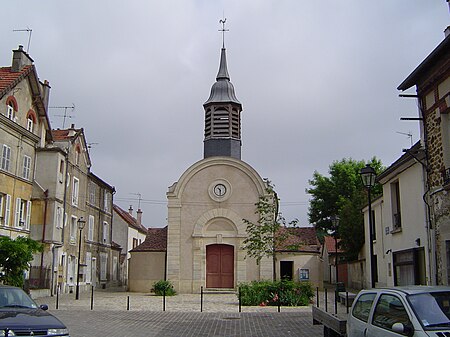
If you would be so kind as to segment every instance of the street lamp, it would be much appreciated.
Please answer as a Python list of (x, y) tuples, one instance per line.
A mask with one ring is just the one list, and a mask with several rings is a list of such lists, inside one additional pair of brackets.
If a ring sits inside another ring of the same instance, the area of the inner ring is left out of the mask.
[(374, 269), (374, 265), (373, 242), (373, 226), (371, 198), (371, 190), (375, 184), (376, 173), (374, 169), (367, 163), (366, 167), (362, 168), (360, 172), (361, 177), (363, 185), (365, 186), (368, 192), (368, 202), (369, 224), (369, 241), (370, 269), (369, 267), (370, 273), (370, 283), (372, 288), (375, 288)]
[(77, 278), (76, 292), (76, 296), (75, 299), (78, 300), (79, 298), (79, 289), (80, 269), (80, 263), (81, 247), (82, 235), (82, 231), (86, 223), (86, 221), (82, 218), (84, 217), (80, 217), (77, 222), (80, 233), (79, 237), (78, 256)]
[(337, 287), (338, 285), (339, 280), (338, 273), (338, 246), (337, 242), (338, 228), (340, 218), (336, 215), (332, 215), (334, 216), (331, 216), (332, 227), (334, 231), (335, 249), (335, 262), (336, 282)]

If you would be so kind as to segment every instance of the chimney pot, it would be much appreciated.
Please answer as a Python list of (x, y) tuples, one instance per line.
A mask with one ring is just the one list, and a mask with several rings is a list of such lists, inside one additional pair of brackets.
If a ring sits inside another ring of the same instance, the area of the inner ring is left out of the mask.
[(132, 217), (133, 213), (133, 208), (131, 204), (128, 210), (129, 213)]
[(138, 225), (142, 225), (142, 213), (143, 213), (141, 209), (138, 209), (137, 212), (137, 218), (136, 216), (137, 223)]

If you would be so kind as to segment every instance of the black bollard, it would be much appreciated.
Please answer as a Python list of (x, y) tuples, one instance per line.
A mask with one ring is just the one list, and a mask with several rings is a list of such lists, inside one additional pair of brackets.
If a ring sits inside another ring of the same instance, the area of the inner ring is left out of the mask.
[(241, 287), (238, 288), (238, 292), (239, 296), (238, 294), (239, 300), (239, 311), (241, 314), (241, 304), (242, 306), (241, 297)]
[(130, 309), (130, 298), (128, 294), (127, 299), (127, 311), (131, 310)]
[(316, 287), (316, 306), (319, 307), (319, 287)]
[(346, 312), (348, 315), (349, 311), (349, 302), (348, 295), (348, 291), (346, 291)]
[(325, 304), (325, 312), (327, 312), (327, 305), (328, 307), (327, 298), (327, 288), (325, 288), (325, 302), (324, 300)]
[(166, 298), (165, 298), (166, 296), (166, 291), (167, 290), (163, 289), (163, 310), (165, 313), (165, 309), (166, 303), (165, 304)]
[(201, 309), (200, 307), (201, 310), (199, 311), (203, 312), (203, 286), (201, 286), (201, 300), (200, 298), (201, 302)]
[(56, 309), (59, 309), (59, 286), (57, 287), (56, 296)]
[(91, 305), (90, 310), (93, 310), (94, 300), (94, 287), (92, 284), (91, 289)]

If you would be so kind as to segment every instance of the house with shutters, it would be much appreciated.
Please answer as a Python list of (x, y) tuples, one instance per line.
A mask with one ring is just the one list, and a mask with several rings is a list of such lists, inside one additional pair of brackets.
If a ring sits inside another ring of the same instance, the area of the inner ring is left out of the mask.
[(37, 167), (36, 158), (38, 150), (51, 140), (50, 124), (47, 113), (50, 86), (47, 81), (40, 82), (36, 68), (30, 56), (20, 47), (13, 51), (12, 65), (5, 67), (0, 67), (0, 235), (15, 238), (19, 236), (29, 236), (33, 221), (31, 214), (33, 207), (33, 201), (32, 194), (35, 183), (34, 179)]

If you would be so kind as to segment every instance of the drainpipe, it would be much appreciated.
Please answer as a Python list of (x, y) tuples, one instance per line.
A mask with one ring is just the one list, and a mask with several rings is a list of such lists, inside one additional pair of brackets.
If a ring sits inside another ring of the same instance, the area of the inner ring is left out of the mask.
[[(48, 201), (48, 200), (49, 191), (48, 189), (44, 191), (44, 204), (45, 202), (44, 211), (43, 220), (42, 239), (41, 241), (43, 245), (45, 242), (46, 221), (47, 217)], [(42, 279), (43, 265), (44, 253), (44, 249), (41, 253), (40, 266), (39, 277), (40, 287), (43, 288), (43, 283), (44, 283)]]
[(67, 210), (66, 204), (67, 202), (67, 190), (68, 180), (67, 182), (68, 176), (69, 157), (69, 153), (70, 149), (69, 146), (66, 150), (65, 157), (65, 174), (64, 185), (63, 206), (63, 222), (61, 234), (61, 242), (64, 243), (64, 239), (65, 227), (67, 220), (66, 210)]

